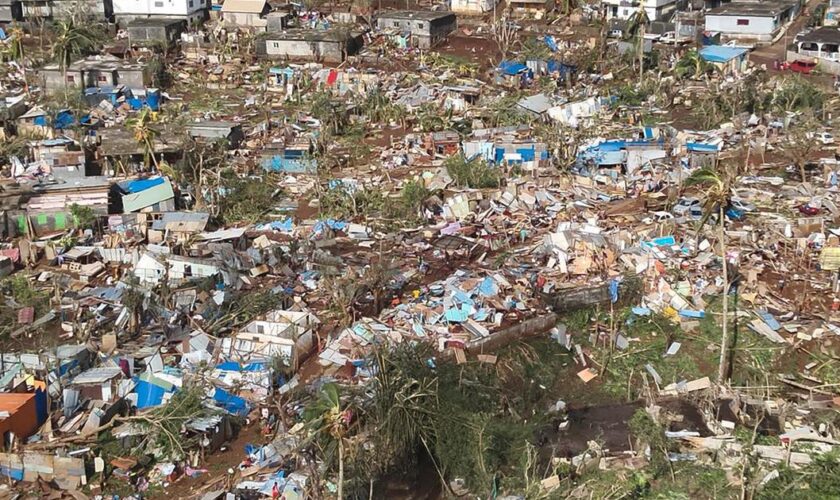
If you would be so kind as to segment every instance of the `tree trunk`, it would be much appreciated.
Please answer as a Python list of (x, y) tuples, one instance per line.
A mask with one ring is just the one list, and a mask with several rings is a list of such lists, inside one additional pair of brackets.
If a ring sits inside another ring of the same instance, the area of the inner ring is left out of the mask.
[(724, 206), (721, 202), (719, 209), (719, 234), (721, 250), (721, 254), (723, 261), (723, 279), (724, 283), (723, 290), (723, 304), (722, 308), (723, 316), (721, 344), (718, 378), (719, 385), (728, 379), (728, 354), (729, 346), (728, 323), (728, 291), (729, 287), (727, 261), (726, 254), (725, 233)]
[(338, 500), (343, 500), (343, 492), (344, 470), (344, 449), (343, 440), (339, 438), (338, 446), (339, 460), (339, 476), (337, 488), (337, 496)]
[(644, 69), (643, 65), (644, 59), (644, 46), (645, 24), (641, 23), (639, 35), (639, 83), (642, 84)]
[(796, 162), (797, 167), (798, 166), (801, 178), (801, 182), (804, 183), (806, 182), (806, 175), (805, 162), (800, 160)]

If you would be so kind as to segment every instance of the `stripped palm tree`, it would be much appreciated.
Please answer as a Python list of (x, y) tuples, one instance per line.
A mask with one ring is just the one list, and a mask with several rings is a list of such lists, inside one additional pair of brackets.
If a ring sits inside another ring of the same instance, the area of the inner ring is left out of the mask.
[(729, 353), (728, 304), (729, 280), (727, 264), (727, 253), (725, 237), (725, 213), (731, 199), (731, 191), (735, 178), (734, 172), (719, 164), (717, 169), (705, 167), (694, 172), (686, 181), (687, 185), (703, 186), (705, 195), (704, 212), (698, 228), (698, 242), (699, 240), (699, 233), (705, 223), (712, 218), (717, 218), (719, 233), (720, 253), (723, 263), (723, 298), (722, 311), (723, 315), (721, 345), (718, 378), (718, 383), (723, 383), (728, 379), (729, 373), (728, 359)]
[(636, 51), (639, 64), (639, 83), (642, 82), (644, 70), (644, 39), (647, 26), (650, 21), (649, 17), (643, 3), (640, 3), (639, 9), (631, 15), (627, 22), (626, 29), (626, 34), (627, 38), (634, 39), (637, 45)]
[(155, 168), (159, 170), (159, 165), (156, 157), (154, 153), (154, 141), (159, 136), (159, 132), (152, 124), (154, 120), (150, 108), (144, 107), (137, 116), (131, 118), (126, 121), (126, 127), (133, 131), (132, 132), (135, 140), (143, 150), (145, 167), (148, 169), (153, 163)]

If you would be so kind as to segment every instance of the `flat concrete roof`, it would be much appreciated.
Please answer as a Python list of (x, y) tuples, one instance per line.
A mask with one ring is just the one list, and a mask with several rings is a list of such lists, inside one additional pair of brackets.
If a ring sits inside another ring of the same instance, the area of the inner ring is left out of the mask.
[(431, 21), (455, 15), (454, 13), (446, 11), (442, 12), (419, 10), (400, 10), (398, 11), (385, 11), (379, 12), (377, 18), (380, 19), (388, 19), (411, 20), (417, 19), (422, 20)]
[(757, 17), (775, 17), (785, 11), (791, 9), (795, 4), (791, 1), (775, 0), (774, 1), (752, 2), (734, 2), (720, 6), (707, 12), (706, 15), (719, 16), (734, 16)]
[(268, 32), (264, 38), (269, 41), (312, 41), (333, 42), (337, 43), (344, 42), (359, 35), (356, 33), (352, 33), (345, 30), (331, 29), (326, 30), (293, 28), (281, 31)]
[(163, 27), (180, 24), (187, 24), (184, 20), (180, 19), (158, 18), (136, 18), (127, 23), (127, 28), (136, 27)]

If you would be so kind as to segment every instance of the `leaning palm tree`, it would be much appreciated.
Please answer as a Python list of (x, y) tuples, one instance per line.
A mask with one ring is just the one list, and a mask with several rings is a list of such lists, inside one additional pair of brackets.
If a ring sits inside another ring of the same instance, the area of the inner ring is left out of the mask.
[(650, 21), (649, 17), (643, 3), (640, 3), (639, 9), (631, 15), (627, 22), (626, 32), (628, 38), (636, 39), (637, 47), (637, 55), (639, 63), (639, 82), (642, 82), (644, 70), (644, 38), (647, 26)]
[(137, 116), (131, 118), (126, 121), (126, 127), (132, 130), (135, 140), (143, 150), (144, 156), (144, 162), (147, 170), (153, 163), (156, 169), (160, 168), (156, 157), (154, 153), (154, 141), (159, 136), (159, 132), (156, 128), (152, 126), (153, 118), (150, 108), (144, 107)]
[(718, 383), (723, 383), (728, 377), (729, 370), (728, 363), (729, 338), (728, 319), (728, 302), (729, 280), (727, 265), (725, 234), (725, 212), (731, 198), (731, 191), (735, 178), (734, 172), (719, 164), (717, 169), (705, 167), (696, 171), (687, 179), (686, 184), (705, 187), (704, 215), (698, 228), (698, 235), (706, 221), (713, 217), (717, 218), (719, 231), (720, 253), (723, 263), (723, 296), (722, 311), (723, 315), (721, 345), (718, 378)]

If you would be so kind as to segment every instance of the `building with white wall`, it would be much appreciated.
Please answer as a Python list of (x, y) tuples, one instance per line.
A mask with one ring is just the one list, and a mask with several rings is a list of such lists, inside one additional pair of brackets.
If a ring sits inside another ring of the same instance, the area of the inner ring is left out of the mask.
[(450, 0), (450, 10), (458, 14), (475, 15), (486, 13), (491, 11), (498, 5), (498, 0)]
[(210, 0), (112, 0), (114, 18), (117, 22), (124, 23), (139, 18), (165, 18), (182, 19), (190, 23), (197, 23), (206, 19)]
[[(677, 0), (642, 0), (642, 6), (646, 12), (650, 21), (668, 20), (676, 9), (677, 4)], [(630, 1), (626, 0), (604, 0), (603, 3), (606, 7), (607, 11), (607, 19), (619, 19), (626, 20), (630, 18), (634, 13), (638, 11), (640, 6), (639, 1), (635, 0)]]
[(763, 2), (733, 2), (708, 11), (705, 18), (705, 30), (709, 32), (719, 32), (725, 39), (748, 39), (763, 42), (769, 42), (777, 35), (783, 26), (794, 18), (798, 12), (798, 3), (786, 1), (767, 1)]

